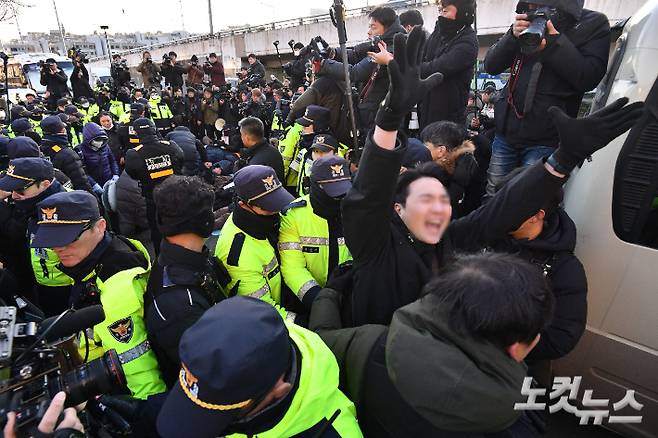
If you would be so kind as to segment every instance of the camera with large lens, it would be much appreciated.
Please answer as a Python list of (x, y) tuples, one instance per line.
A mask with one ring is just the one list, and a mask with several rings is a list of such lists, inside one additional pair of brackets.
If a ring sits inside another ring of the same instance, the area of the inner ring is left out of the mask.
[(39, 421), (54, 396), (61, 391), (67, 392), (66, 407), (73, 407), (102, 394), (127, 393), (126, 380), (119, 357), (114, 349), (105, 352), (103, 356), (83, 364), (73, 340), (73, 335), (87, 326), (91, 327), (104, 319), (103, 308), (99, 305), (76, 311), (68, 310), (59, 316), (36, 322), (35, 318), (17, 319), (18, 307), (0, 306), (0, 422), (2, 426), (6, 423), (7, 413), (12, 411), (16, 413), (16, 424), (19, 432), (26, 431)]
[(309, 48), (309, 52), (314, 62), (315, 61), (320, 61), (326, 59), (330, 57), (330, 48), (327, 42), (320, 36), (315, 36), (311, 41), (308, 47)]
[(371, 46), (370, 51), (376, 52), (377, 53), (380, 51), (379, 46), (379, 45), (382, 41), (381, 37), (379, 36), (373, 36), (370, 40)]
[(164, 54), (162, 58), (163, 64), (171, 64), (171, 56), (170, 58), (169, 54)]
[(526, 11), (527, 19), (530, 23), (529, 27), (519, 35), (519, 42), (522, 54), (532, 54), (538, 50), (545, 36), (547, 28), (547, 22), (556, 14), (557, 10), (554, 8), (544, 6), (536, 9)]
[(89, 62), (86, 53), (82, 52), (79, 48), (75, 47), (68, 49), (67, 54), (68, 57), (75, 62), (78, 57), (79, 57), (80, 62), (87, 63)]

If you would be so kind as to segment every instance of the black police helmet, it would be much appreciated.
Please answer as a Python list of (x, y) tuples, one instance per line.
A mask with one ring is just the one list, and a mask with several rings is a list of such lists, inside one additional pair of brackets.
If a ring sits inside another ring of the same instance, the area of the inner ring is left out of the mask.
[(145, 118), (137, 118), (133, 123), (133, 127), (135, 131), (139, 138), (146, 136), (155, 136), (157, 133), (157, 129), (154, 123), (151, 119)]

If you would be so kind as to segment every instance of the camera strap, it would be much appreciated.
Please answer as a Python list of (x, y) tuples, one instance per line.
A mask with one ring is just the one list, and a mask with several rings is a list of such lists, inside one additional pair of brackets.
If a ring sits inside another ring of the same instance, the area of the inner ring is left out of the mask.
[(511, 68), (511, 73), (509, 83), (509, 89), (507, 98), (507, 102), (514, 111), (517, 118), (519, 119), (523, 119), (525, 115), (520, 113), (517, 109), (514, 103), (514, 93), (516, 89), (520, 75), (524, 62), (524, 56), (517, 56), (514, 61)]

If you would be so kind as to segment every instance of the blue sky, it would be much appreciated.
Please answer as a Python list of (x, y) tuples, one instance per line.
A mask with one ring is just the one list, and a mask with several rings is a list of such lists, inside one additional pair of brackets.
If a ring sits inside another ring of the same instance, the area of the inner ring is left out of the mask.
[[(208, 32), (207, 0), (55, 0), (61, 21), (67, 32), (78, 34), (92, 33), (102, 25), (110, 26), (109, 32), (166, 31), (181, 30), (183, 21), (187, 31), (195, 33)], [(257, 24), (309, 15), (311, 8), (328, 10), (333, 0), (212, 0), (214, 25), (216, 31), (230, 25)], [(20, 0), (21, 2), (33, 6), (21, 10), (18, 21), (22, 33), (55, 30), (57, 27), (52, 0)], [(14, 21), (0, 23), (0, 40), (6, 41), (18, 37), (17, 25)], [(369, 0), (345, 0), (346, 8), (363, 7)], [(383, 3), (383, 0), (370, 0), (369, 4)], [(183, 15), (181, 20), (181, 3)]]

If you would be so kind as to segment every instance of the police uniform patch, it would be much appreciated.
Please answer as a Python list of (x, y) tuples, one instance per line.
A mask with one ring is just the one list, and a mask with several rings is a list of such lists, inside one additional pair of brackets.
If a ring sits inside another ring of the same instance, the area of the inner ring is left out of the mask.
[(117, 321), (107, 327), (110, 333), (118, 342), (127, 343), (131, 340), (134, 330), (134, 324), (131, 316)]

